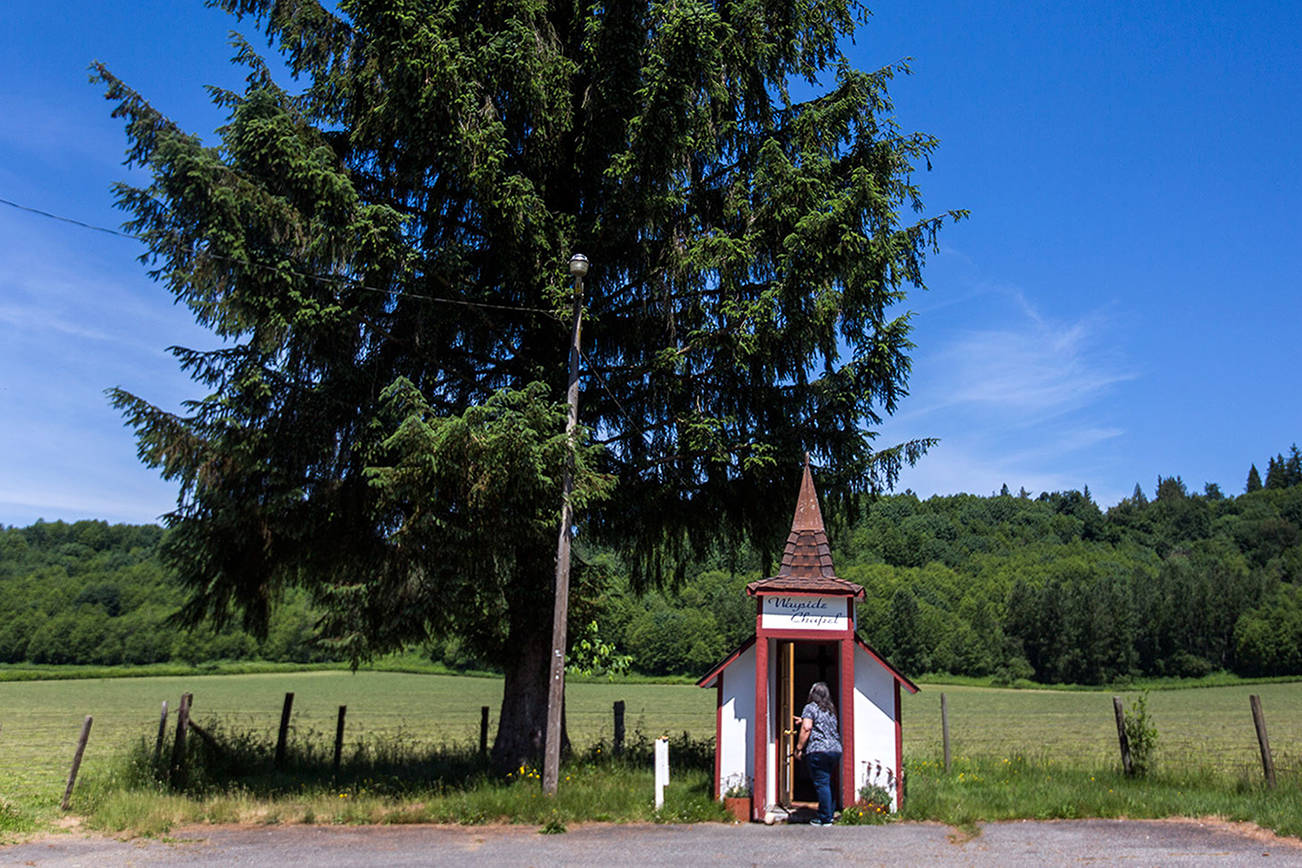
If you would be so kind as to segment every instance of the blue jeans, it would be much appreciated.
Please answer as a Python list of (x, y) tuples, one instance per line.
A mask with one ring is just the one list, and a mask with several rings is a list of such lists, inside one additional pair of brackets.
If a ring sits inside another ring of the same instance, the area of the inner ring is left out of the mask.
[(835, 773), (841, 762), (842, 757), (841, 753), (815, 752), (806, 755), (806, 760), (818, 799), (818, 819), (825, 824), (831, 823), (834, 817), (835, 801), (832, 784)]

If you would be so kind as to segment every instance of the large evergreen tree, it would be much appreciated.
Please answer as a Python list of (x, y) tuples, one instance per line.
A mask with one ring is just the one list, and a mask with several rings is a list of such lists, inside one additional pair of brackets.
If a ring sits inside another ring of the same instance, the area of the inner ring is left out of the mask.
[[(618, 545), (640, 584), (657, 580), (718, 542), (780, 543), (803, 449), (825, 465), (819, 485), (839, 498), (887, 485), (927, 442), (874, 450), (872, 429), (902, 396), (909, 365), (908, 317), (899, 308), (945, 215), (905, 219), (922, 208), (913, 176), (936, 142), (893, 127), (887, 85), (893, 70), (855, 71), (837, 47), (867, 15), (855, 0), (579, 3), (514, 0), (484, 4), (433, 0), (213, 0), (263, 29), (303, 86), (286, 92), (247, 42), (236, 47), (250, 74), (244, 91), (215, 93), (230, 117), (214, 147), (182, 131), (105, 68), (98, 70), (130, 136), (129, 161), (150, 174), (148, 185), (118, 189), (159, 280), (223, 340), (218, 350), (175, 352), (208, 393), (175, 415), (119, 391), (114, 397), (138, 432), (141, 456), (181, 484), (164, 556), (189, 588), (191, 619), (241, 618), (257, 630), (285, 587), (308, 587), (328, 613), (322, 631), (359, 659), (437, 633), (460, 632), (507, 674), (494, 758), (503, 767), (535, 755), (543, 738), (558, 479), (568, 451), (560, 434), (568, 330), (554, 316), (569, 300), (565, 260), (578, 250), (593, 258), (586, 302), (584, 418), (594, 447), (579, 455), (583, 535)], [(820, 94), (801, 103), (788, 96), (794, 82)]]

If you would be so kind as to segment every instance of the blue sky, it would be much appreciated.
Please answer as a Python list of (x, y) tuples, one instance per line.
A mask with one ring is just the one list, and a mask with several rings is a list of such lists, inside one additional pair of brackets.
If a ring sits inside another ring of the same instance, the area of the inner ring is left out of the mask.
[[(972, 219), (946, 230), (926, 272), (930, 290), (911, 296), (916, 344), (910, 395), (881, 433), (881, 443), (934, 435), (942, 443), (899, 483), (922, 494), (1026, 488), (1032, 492), (1088, 486), (1102, 506), (1113, 504), (1140, 483), (1151, 496), (1157, 474), (1180, 475), (1193, 490), (1210, 481), (1241, 492), (1248, 467), (1302, 439), (1298, 392), (1302, 219), (1302, 5), (1282, 2), (975, 3), (879, 2), (850, 50), (858, 67), (878, 67), (910, 57), (913, 73), (894, 82), (897, 121), (941, 138), (933, 170), (920, 176), (929, 211), (970, 208)], [(170, 345), (211, 346), (214, 342), (143, 273), (135, 243), (0, 206), (0, 524), (25, 525), (38, 518), (150, 522), (173, 505), (175, 490), (137, 462), (133, 438), (102, 393), (117, 384), (171, 408), (196, 393), (164, 349)], [(102, 226), (118, 226), (109, 185), (129, 177), (121, 162), (125, 137), (85, 69), (98, 58), (187, 129), (206, 135), (221, 121), (206, 100), (203, 85), (239, 86), (226, 33), (253, 29), (197, 2), (67, 2), (9, 8), (0, 67), (0, 197)]]

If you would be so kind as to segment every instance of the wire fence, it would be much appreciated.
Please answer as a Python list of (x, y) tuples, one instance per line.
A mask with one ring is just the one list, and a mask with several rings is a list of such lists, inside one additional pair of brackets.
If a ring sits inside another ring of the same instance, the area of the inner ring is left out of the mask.
[[(917, 695), (905, 708), (905, 756), (930, 759), (942, 757), (944, 747), (939, 694), (947, 693), (951, 754), (957, 758), (1024, 758), (1046, 764), (1092, 768), (1117, 768), (1122, 764), (1112, 694), (1098, 691), (994, 691), (990, 689), (938, 686)], [(1249, 697), (1260, 694), (1276, 777), (1302, 776), (1302, 685), (1291, 683), (1160, 691), (1147, 695), (1148, 716), (1157, 733), (1155, 758), (1159, 772), (1180, 775), (1213, 775), (1223, 779), (1262, 780), (1263, 768)], [(1123, 702), (1131, 709), (1138, 694), (1123, 694)]]
[[(103, 773), (127, 748), (156, 738), (162, 701), (169, 701), (169, 739), (173, 731), (177, 701), (183, 691), (195, 692), (194, 719), (230, 731), (277, 733), (286, 686), (297, 693), (289, 726), (292, 739), (333, 740), (339, 705), (347, 705), (346, 741), (395, 739), (435, 747), (478, 748), (483, 707), (488, 707), (488, 744), (498, 728), (502, 680), (380, 673), (331, 673), (0, 683), (0, 795), (56, 798), (64, 783), (84, 715), (95, 716), (82, 777)], [(934, 686), (905, 701), (903, 729), (906, 759), (937, 758), (943, 751), (938, 694), (947, 692), (952, 754), (957, 759), (1024, 757), (1027, 761), (1090, 768), (1116, 768), (1120, 760), (1111, 695), (1097, 692), (1006, 691)], [(1159, 773), (1214, 776), (1260, 782), (1263, 767), (1247, 697), (1260, 693), (1277, 777), (1302, 779), (1302, 683), (1154, 692), (1148, 699), (1151, 718), (1158, 731), (1156, 760)], [(715, 693), (688, 685), (574, 684), (567, 691), (567, 731), (576, 752), (615, 741), (615, 701), (624, 702), (624, 736), (628, 742), (666, 735), (706, 742), (715, 736)]]

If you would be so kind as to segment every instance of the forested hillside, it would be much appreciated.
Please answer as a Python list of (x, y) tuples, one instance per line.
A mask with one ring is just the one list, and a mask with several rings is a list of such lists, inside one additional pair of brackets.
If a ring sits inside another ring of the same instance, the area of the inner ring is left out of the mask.
[[(1297, 447), (1270, 460), (1264, 482), (1253, 466), (1243, 495), (1227, 498), (1214, 484), (1192, 494), (1179, 477), (1159, 477), (1152, 500), (1141, 490), (1104, 512), (1085, 491), (934, 497), (923, 501), (909, 493), (879, 498), (856, 523), (831, 528), (837, 573), (867, 588), (858, 621), (863, 636), (909, 675), (933, 672), (1095, 684), (1132, 676), (1196, 676), (1222, 669), (1246, 675), (1302, 674), (1302, 458)], [(329, 656), (312, 642), (313, 615), (305, 597), (290, 595), (277, 610), (267, 639), (259, 642), (236, 630), (179, 632), (166, 622), (181, 602), (181, 591), (166, 578), (155, 556), (162, 529), (79, 521), (0, 530), (0, 662), (107, 664), (247, 658), (308, 662)], [(602, 581), (589, 580), (573, 605), (577, 620), (597, 627), (573, 630), (576, 641), (599, 640), (632, 657), (634, 669), (650, 674), (700, 674), (753, 630), (755, 604), (744, 595), (744, 584), (761, 575), (757, 553), (740, 552), (735, 569), (703, 564), (677, 590), (635, 594), (612, 557), (588, 553)], [(425, 649), (450, 667), (480, 666), (455, 639)]]
[(195, 663), (218, 659), (260, 658), (279, 661), (312, 662), (325, 657), (310, 639), (313, 619), (302, 596), (289, 595), (273, 620), (267, 639), (259, 643), (236, 629), (181, 631), (167, 623), (182, 601), (182, 590), (165, 576), (155, 553), (164, 531), (156, 526), (111, 525), (100, 521), (82, 521), (71, 524), (39, 522), (25, 528), (0, 529), (0, 661), (63, 664), (143, 664), (173, 660)]
[[(1288, 455), (1271, 458), (1265, 482), (1252, 467), (1245, 495), (1227, 498), (1214, 484), (1192, 494), (1179, 477), (1158, 477), (1152, 501), (1137, 484), (1134, 494), (1104, 513), (1085, 490), (1041, 494), (934, 497), (923, 501), (909, 493), (879, 498), (853, 527), (831, 531), (837, 575), (863, 584), (868, 595), (858, 610), (860, 633), (908, 674), (936, 672), (1049, 682), (1101, 683), (1132, 676), (1197, 676), (1223, 669), (1247, 675), (1302, 674), (1302, 456), (1295, 445)], [(699, 673), (753, 630), (754, 608), (742, 588), (759, 570), (735, 576), (717, 569), (702, 571), (675, 596), (655, 594), (639, 599), (621, 588), (602, 599), (603, 632), (649, 673)]]

